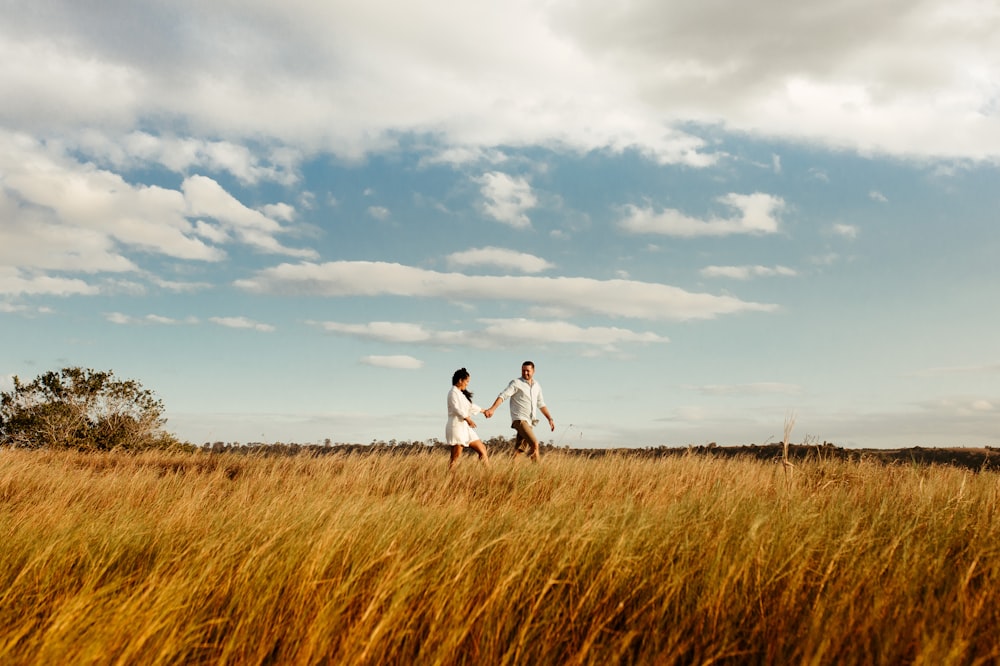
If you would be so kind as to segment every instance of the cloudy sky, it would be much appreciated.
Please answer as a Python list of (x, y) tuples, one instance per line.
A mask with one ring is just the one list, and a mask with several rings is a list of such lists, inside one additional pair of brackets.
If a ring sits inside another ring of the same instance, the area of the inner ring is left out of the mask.
[[(628, 0), (451, 1), (170, 0), (1, 0), (0, 10), (0, 388), (71, 364), (114, 372), (154, 391), (166, 404), (169, 430), (190, 441), (360, 442), (443, 437), (447, 391), (455, 368), (468, 367), (478, 402), (487, 405), (530, 358), (558, 426), (545, 438), (569, 447), (746, 444), (780, 440), (786, 418), (795, 418), (794, 441), (827, 441), (850, 447), (1000, 445), (1000, 182), (1000, 7), (993, 1)], [(505, 409), (479, 427), (483, 438), (512, 434)]]

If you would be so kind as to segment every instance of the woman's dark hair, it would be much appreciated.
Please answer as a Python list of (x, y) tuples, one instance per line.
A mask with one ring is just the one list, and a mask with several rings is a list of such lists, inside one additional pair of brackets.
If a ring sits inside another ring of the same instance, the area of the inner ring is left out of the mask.
[[(453, 386), (455, 386), (461, 381), (470, 377), (470, 373), (464, 367), (457, 370), (453, 373), (452, 382)], [(467, 390), (462, 390), (463, 393), (471, 403), (473, 394)]]

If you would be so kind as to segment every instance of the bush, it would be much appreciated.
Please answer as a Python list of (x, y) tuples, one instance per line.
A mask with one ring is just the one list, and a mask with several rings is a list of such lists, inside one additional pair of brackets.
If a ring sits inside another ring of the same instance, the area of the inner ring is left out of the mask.
[(13, 391), (0, 393), (0, 443), (22, 448), (69, 448), (81, 450), (135, 450), (164, 447), (176, 443), (175, 438), (162, 430), (165, 420), (162, 416), (163, 403), (136, 381), (116, 379), (111, 371), (102, 372), (70, 366), (58, 372), (46, 372), (27, 384), (22, 384), (15, 375)]

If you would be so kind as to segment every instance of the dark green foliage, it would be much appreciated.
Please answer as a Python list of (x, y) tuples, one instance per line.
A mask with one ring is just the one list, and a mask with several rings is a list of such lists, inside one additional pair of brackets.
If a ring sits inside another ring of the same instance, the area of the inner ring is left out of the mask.
[(102, 372), (70, 366), (58, 372), (49, 371), (25, 385), (15, 376), (13, 391), (0, 393), (0, 444), (24, 448), (69, 448), (81, 450), (137, 450), (162, 447), (177, 443), (173, 437), (162, 430), (164, 423), (162, 402), (136, 381), (116, 379), (111, 371)]

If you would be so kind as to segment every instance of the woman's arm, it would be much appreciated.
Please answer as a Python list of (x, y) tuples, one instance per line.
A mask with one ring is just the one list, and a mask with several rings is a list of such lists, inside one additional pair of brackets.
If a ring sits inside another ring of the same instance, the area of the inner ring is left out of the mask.
[(449, 416), (456, 416), (464, 421), (468, 416), (468, 409), (469, 401), (458, 390), (454, 390), (449, 393), (448, 402), (448, 410)]

